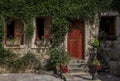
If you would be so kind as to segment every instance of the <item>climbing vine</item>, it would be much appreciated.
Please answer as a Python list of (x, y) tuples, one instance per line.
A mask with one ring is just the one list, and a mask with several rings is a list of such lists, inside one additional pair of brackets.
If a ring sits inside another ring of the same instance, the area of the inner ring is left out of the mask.
[[(0, 0), (0, 14), (2, 17), (6, 17), (8, 16), (13, 17), (17, 19), (18, 18), (22, 18), (24, 20), (25, 24), (25, 31), (26, 37), (27, 39), (31, 39), (33, 34), (33, 18), (36, 16), (51, 16), (52, 18), (52, 24), (51, 32), (53, 36), (54, 40), (54, 45), (58, 45), (59, 44), (64, 40), (64, 35), (65, 37), (66, 32), (68, 32), (69, 28), (69, 24), (71, 20), (80, 19), (84, 20), (87, 19), (93, 19), (93, 18), (96, 13), (100, 13), (100, 12), (108, 10), (111, 3), (111, 0)], [(0, 34), (0, 36), (3, 36), (3, 34)], [(1, 29), (0, 31), (2, 31), (3, 27), (2, 29), (0, 28)]]
[(4, 20), (2, 16), (0, 18), (0, 46), (2, 44), (2, 40), (4, 35), (4, 31), (3, 33), (4, 29), (3, 26), (5, 25), (3, 24)]
[(112, 4), (112, 9), (118, 11), (120, 14), (120, 7), (119, 3), (120, 5), (120, 0), (112, 0), (111, 6)]

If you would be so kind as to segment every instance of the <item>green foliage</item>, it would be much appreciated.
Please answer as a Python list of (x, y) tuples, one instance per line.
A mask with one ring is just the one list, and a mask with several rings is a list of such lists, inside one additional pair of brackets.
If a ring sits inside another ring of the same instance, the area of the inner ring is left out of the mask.
[(40, 65), (41, 67), (41, 65), (40, 61), (35, 57), (35, 55), (29, 52), (28, 53), (23, 56), (24, 57), (18, 58), (15, 60), (10, 62), (12, 63), (9, 63), (9, 67), (11, 67), (13, 72), (25, 71), (27, 69), (37, 70), (36, 69), (38, 70), (38, 68), (41, 69)]
[(96, 59), (94, 59), (92, 63), (92, 65), (99, 65), (100, 67), (100, 61), (99, 61)]
[[(3, 17), (14, 17), (16, 19), (18, 18), (22, 18), (25, 22), (25, 31), (26, 37), (27, 39), (31, 39), (33, 34), (33, 18), (37, 16), (52, 16), (53, 22), (52, 32), (54, 40), (54, 44), (52, 45), (59, 45), (59, 43), (63, 42), (65, 33), (68, 31), (69, 27), (68, 25), (70, 20), (79, 19), (88, 19), (92, 20), (95, 14), (98, 13), (103, 12), (101, 11), (106, 11), (109, 7), (111, 3), (111, 0), (0, 0), (0, 15)], [(0, 36), (3, 36), (2, 33)]]
[(68, 25), (68, 21), (63, 18), (59, 19), (54, 19), (56, 20), (52, 22), (54, 22), (52, 29), (51, 27), (51, 32), (53, 36), (53, 41), (52, 46), (57, 46), (62, 42), (64, 41), (65, 37), (65, 35), (68, 31), (69, 30)]
[(25, 69), (29, 69), (34, 71), (42, 69), (41, 68), (41, 64), (39, 60), (35, 57), (35, 55), (29, 52), (22, 57), (20, 58), (16, 56), (17, 55), (12, 52), (3, 48), (4, 47), (0, 46), (1, 50), (0, 48), (0, 66), (4, 68), (4, 67), (8, 67), (6, 68), (11, 72), (19, 72), (23, 71), (23, 72), (27, 70)]
[(31, 39), (32, 39), (33, 34), (34, 30), (33, 25), (33, 21), (31, 17), (29, 20), (26, 20), (25, 31), (25, 33), (26, 37), (25, 35), (26, 39), (30, 40)]
[(111, 52), (110, 47), (111, 49), (110, 45), (107, 40), (106, 37), (107, 36), (105, 32), (104, 31), (100, 31), (99, 35), (100, 37), (100, 44), (97, 50), (97, 55), (99, 62), (100, 60), (101, 66), (105, 67), (103, 66), (108, 66), (110, 58)]
[(0, 66), (4, 66), (4, 65), (9, 63), (9, 62), (14, 60), (12, 59), (16, 57), (16, 55), (10, 51), (5, 49), (1, 46), (0, 45), (1, 50), (0, 48)]
[(35, 56), (35, 55), (29, 52), (28, 53), (24, 55), (21, 59), (21, 61), (23, 64), (23, 65), (28, 67), (29, 66), (30, 67), (34, 65), (35, 63), (39, 63), (39, 61)]
[(0, 44), (2, 44), (4, 33), (4, 28), (3, 25), (4, 27), (3, 21), (4, 23), (3, 18), (4, 17), (0, 16)]
[(51, 69), (55, 67), (57, 65), (61, 63), (62, 64), (67, 64), (70, 60), (70, 54), (69, 54), (65, 51), (63, 47), (58, 47), (60, 48), (54, 48), (50, 49), (49, 53), (50, 55), (49, 63), (47, 64), (51, 65), (48, 67)]
[(120, 0), (112, 0), (111, 6), (113, 10), (115, 10), (119, 12), (120, 14), (120, 7), (119, 3), (120, 5)]
[(93, 47), (98, 47), (99, 45), (99, 40), (97, 38), (95, 39), (94, 40), (91, 44)]

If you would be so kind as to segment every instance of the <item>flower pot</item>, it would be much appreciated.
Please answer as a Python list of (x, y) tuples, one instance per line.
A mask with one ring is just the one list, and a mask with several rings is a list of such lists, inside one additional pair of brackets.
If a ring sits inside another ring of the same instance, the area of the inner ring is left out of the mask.
[(96, 65), (94, 66), (96, 70), (99, 70), (100, 68), (100, 66), (98, 65)]
[(67, 73), (68, 71), (67, 65), (64, 66), (60, 64), (60, 66), (59, 66), (62, 73)]

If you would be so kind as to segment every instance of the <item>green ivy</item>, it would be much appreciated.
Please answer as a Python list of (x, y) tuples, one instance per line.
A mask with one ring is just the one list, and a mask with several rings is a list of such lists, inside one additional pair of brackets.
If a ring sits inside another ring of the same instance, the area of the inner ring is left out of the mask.
[(3, 23), (4, 21), (2, 16), (0, 16), (0, 46), (2, 44), (4, 33), (4, 24)]
[(23, 72), (27, 70), (25, 69), (29, 69), (32, 70), (37, 71), (41, 69), (41, 64), (39, 59), (37, 58), (36, 57), (34, 54), (29, 52), (25, 54), (24, 55), (23, 57), (19, 57), (14, 53), (9, 50), (6, 49), (2, 46), (0, 46), (1, 50), (0, 48), (0, 66), (1, 68), (5, 68), (11, 72), (19, 72), (23, 71)]
[[(33, 18), (36, 16), (51, 16), (53, 20), (52, 30), (53, 37), (55, 42), (54, 41), (54, 45), (58, 45), (59, 43), (63, 42), (64, 38), (64, 36), (68, 30), (69, 29), (69, 25), (68, 25), (70, 20), (79, 19), (84, 19), (82, 20), (89, 19), (93, 19), (93, 18), (96, 13), (101, 13), (99, 12), (105, 11), (110, 8), (111, 0), (0, 0), (0, 15), (3, 17), (7, 17), (22, 18), (25, 22), (25, 31), (26, 37), (27, 39), (31, 39), (33, 35)], [(2, 33), (0, 36), (3, 36)], [(1, 32), (2, 30), (2, 29), (0, 30)]]
[(120, 5), (120, 0), (112, 0), (112, 4), (111, 2), (112, 8), (113, 10), (117, 10), (120, 14), (120, 7), (119, 3)]
[(71, 59), (70, 54), (69, 54), (66, 52), (64, 47), (60, 47), (58, 48), (53, 48), (49, 50), (49, 53), (50, 57), (48, 63), (49, 68), (47, 69), (53, 69), (54, 68), (55, 70), (55, 66), (57, 66), (59, 64), (68, 64), (70, 60)]
[(25, 31), (26, 39), (32, 39), (33, 34), (34, 30), (33, 26), (33, 22), (32, 18), (26, 18), (29, 20), (26, 20), (25, 24), (26, 23), (25, 27)]

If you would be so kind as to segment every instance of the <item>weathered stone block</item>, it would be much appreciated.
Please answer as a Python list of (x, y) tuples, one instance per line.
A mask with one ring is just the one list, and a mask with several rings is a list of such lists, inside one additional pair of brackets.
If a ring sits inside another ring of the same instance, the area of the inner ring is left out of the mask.
[(109, 62), (110, 66), (110, 73), (117, 75), (119, 74), (119, 70), (118, 72), (119, 69), (118, 68), (118, 62), (116, 61), (111, 61)]

